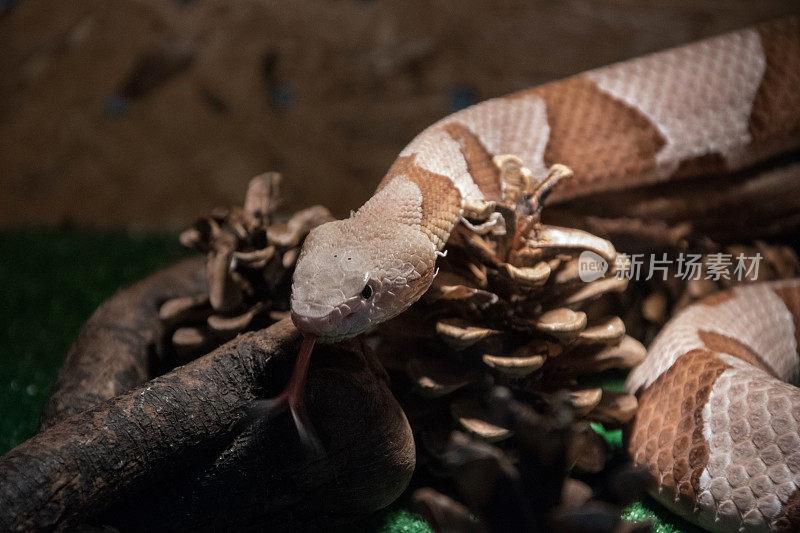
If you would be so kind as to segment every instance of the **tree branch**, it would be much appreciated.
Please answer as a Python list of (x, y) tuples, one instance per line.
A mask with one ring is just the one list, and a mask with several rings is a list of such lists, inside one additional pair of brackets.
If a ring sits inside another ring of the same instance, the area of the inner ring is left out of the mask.
[(309, 375), (309, 411), (328, 456), (325, 461), (309, 462), (289, 415), (269, 421), (253, 418), (250, 408), (255, 400), (277, 394), (284, 385), (299, 344), (299, 335), (288, 318), (266, 329), (242, 335), (202, 358), (55, 424), (0, 458), (0, 530), (25, 530), (70, 526), (83, 523), (160, 530), (231, 528), (293, 530), (345, 521), (388, 505), (402, 492), (411, 477), (415, 460), (413, 438), (407, 420), (373, 361), (354, 345), (333, 347), (321, 346), (315, 351)]

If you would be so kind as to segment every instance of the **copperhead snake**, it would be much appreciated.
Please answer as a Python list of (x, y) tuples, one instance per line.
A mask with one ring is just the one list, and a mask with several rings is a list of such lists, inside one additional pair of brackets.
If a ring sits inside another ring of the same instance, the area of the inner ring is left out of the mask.
[[(296, 373), (283, 396), (302, 428), (302, 379), (314, 339), (332, 342), (352, 337), (404, 311), (425, 292), (433, 280), (436, 260), (467, 207), (496, 198), (501, 188), (496, 171), (487, 163), (494, 154), (517, 154), (530, 166), (535, 178), (543, 179), (552, 163), (564, 163), (573, 169), (576, 177), (552, 194), (555, 202), (659, 181), (676, 183), (709, 172), (732, 172), (800, 147), (800, 21), (788, 19), (750, 28), (657, 54), (617, 64), (485, 102), (452, 114), (426, 129), (402, 151), (370, 200), (348, 219), (327, 223), (313, 230), (305, 242), (294, 273), (291, 304), (293, 321), (306, 336)], [(750, 286), (714, 295), (675, 316), (650, 347), (647, 359), (628, 376), (627, 389), (637, 394), (641, 406), (630, 431), (628, 451), (634, 462), (647, 467), (655, 480), (654, 495), (669, 508), (711, 531), (800, 530), (800, 391), (794, 385), (800, 373), (800, 280)]]

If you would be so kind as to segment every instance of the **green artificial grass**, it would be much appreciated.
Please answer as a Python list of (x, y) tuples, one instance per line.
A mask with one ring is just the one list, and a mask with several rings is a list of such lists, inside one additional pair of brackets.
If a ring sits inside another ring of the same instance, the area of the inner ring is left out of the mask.
[[(5, 325), (0, 343), (0, 455), (36, 433), (42, 409), (65, 353), (83, 323), (100, 303), (120, 288), (191, 253), (178, 244), (177, 235), (53, 230), (0, 232), (0, 319)], [(421, 518), (407, 510), (408, 497), (370, 519), (366, 530), (382, 533), (431, 533), (431, 529)], [(623, 517), (630, 520), (652, 519), (657, 533), (693, 533), (699, 530), (672, 515), (650, 499), (634, 504), (624, 511)], [(607, 430), (598, 423), (593, 428), (604, 436), (615, 453), (622, 453), (621, 430)], [(621, 390), (623, 383), (622, 375), (604, 373), (593, 378), (608, 390)]]
[(380, 533), (434, 533), (428, 524), (417, 515), (404, 509), (387, 512), (383, 518), (383, 523), (377, 531)]
[(653, 533), (704, 533), (704, 531), (696, 526), (678, 517), (667, 510), (656, 501), (648, 497), (640, 502), (636, 502), (624, 509), (622, 515), (623, 519), (631, 521), (638, 521), (651, 520), (653, 525), (652, 529)]
[(65, 353), (82, 324), (99, 304), (120, 288), (190, 253), (178, 244), (176, 235), (134, 235), (126, 233), (74, 232), (51, 230), (0, 233), (0, 323), (4, 324), (0, 350), (0, 454), (36, 433), (42, 409)]

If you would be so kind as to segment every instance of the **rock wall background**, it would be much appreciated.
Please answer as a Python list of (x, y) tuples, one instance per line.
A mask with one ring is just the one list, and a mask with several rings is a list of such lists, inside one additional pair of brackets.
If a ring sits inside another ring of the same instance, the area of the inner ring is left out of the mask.
[(286, 211), (321, 202), (342, 217), (366, 199), (400, 149), (428, 124), (464, 105), (591, 68), (800, 11), (797, 0), (564, 0), (436, 0), (331, 0), (327, 1), (203, 0), (77, 0), (66, 2), (6, 0), (0, 7), (0, 227), (71, 224), (83, 227), (180, 228), (215, 205), (239, 204), (250, 177), (268, 170), (282, 171), (287, 179)]

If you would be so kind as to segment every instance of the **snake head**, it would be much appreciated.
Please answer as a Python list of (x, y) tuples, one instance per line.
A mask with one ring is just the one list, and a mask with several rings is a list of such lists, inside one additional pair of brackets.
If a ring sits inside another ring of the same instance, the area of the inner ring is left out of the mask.
[(291, 311), (293, 322), (299, 330), (318, 336), (321, 342), (335, 342), (358, 335), (369, 328), (393, 317), (406, 309), (426, 291), (433, 278), (435, 251), (433, 244), (416, 228), (400, 223), (366, 224), (357, 218), (325, 223), (311, 231), (302, 248), (293, 277), (291, 301)]

